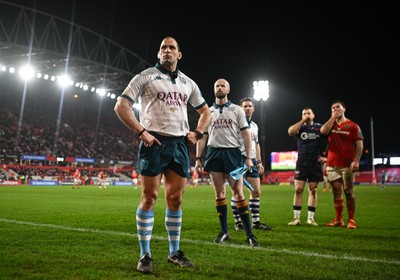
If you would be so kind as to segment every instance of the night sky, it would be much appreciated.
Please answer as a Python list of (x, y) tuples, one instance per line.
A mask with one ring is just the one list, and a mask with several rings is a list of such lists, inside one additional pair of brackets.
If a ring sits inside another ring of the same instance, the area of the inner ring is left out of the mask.
[(226, 78), (231, 84), (230, 100), (237, 103), (244, 96), (253, 96), (252, 84), (254, 80), (268, 80), (270, 84), (270, 97), (265, 105), (266, 119), (261, 120), (261, 105), (256, 105), (255, 121), (266, 129), (266, 155), (273, 151), (296, 150), (294, 138), (287, 135), (287, 127), (300, 120), (303, 107), (312, 107), (316, 115), (315, 121), (323, 123), (330, 117), (330, 105), (333, 100), (340, 99), (347, 105), (346, 116), (360, 125), (365, 138), (365, 149), (371, 151), (371, 116), (373, 120), (375, 157), (382, 155), (400, 155), (400, 147), (396, 132), (399, 121), (397, 104), (399, 63), (399, 27), (398, 5), (396, 1), (370, 1), (350, 4), (346, 2), (328, 1), (277, 1), (273, 4), (265, 3), (261, 6), (246, 6), (244, 1), (240, 5), (228, 4), (211, 5), (197, 2), (147, 1), (134, 8), (136, 1), (63, 1), (59, 0), (21, 1), (12, 2), (60, 17), (74, 22), (100, 34), (129, 49), (154, 64), (157, 60), (156, 55), (163, 37), (170, 35), (176, 38), (184, 56), (178, 65), (179, 69), (196, 81), (210, 105), (214, 102), (213, 85), (218, 78)]

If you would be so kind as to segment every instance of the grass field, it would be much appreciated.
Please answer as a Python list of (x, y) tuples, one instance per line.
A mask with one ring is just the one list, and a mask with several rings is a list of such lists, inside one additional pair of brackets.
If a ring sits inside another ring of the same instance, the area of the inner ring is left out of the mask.
[(320, 227), (306, 226), (307, 206), (307, 194), (303, 198), (302, 225), (293, 228), (286, 224), (292, 219), (293, 186), (262, 185), (261, 220), (273, 227), (273, 231), (254, 231), (262, 247), (252, 248), (246, 244), (244, 232), (236, 232), (233, 228), (233, 218), (229, 210), (231, 242), (227, 245), (211, 243), (220, 230), (214, 203), (214, 195), (211, 186), (202, 186), (198, 189), (187, 188), (184, 196), (183, 209), (183, 225), (181, 239), (181, 248), (194, 263), (195, 267), (182, 269), (167, 262), (168, 243), (164, 222), (165, 205), (162, 191), (156, 206), (155, 223), (151, 245), (154, 271), (151, 275), (142, 275), (135, 270), (139, 256), (139, 248), (136, 234), (135, 215), (141, 191), (132, 187), (110, 187), (103, 189), (87, 186), (75, 191), (70, 186), (48, 187), (0, 187), (0, 279), (386, 279), (400, 279), (400, 225), (398, 218), (400, 211), (400, 186), (387, 186), (384, 191), (375, 186), (356, 186), (357, 217), (358, 228), (354, 230), (325, 227), (321, 225), (334, 217), (332, 193), (325, 192), (319, 187), (317, 212), (315, 217)]

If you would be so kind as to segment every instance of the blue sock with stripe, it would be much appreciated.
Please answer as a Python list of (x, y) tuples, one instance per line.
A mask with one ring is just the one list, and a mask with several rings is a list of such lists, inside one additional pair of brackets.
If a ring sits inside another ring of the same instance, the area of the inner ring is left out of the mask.
[(177, 255), (177, 251), (179, 250), (180, 246), (180, 237), (182, 222), (182, 210), (175, 210), (177, 211), (166, 209), (165, 216), (165, 226), (168, 234), (169, 246), (169, 252), (170, 256)]
[(154, 210), (143, 210), (139, 207), (138, 207), (136, 212), (136, 216), (137, 234), (139, 242), (140, 248), (140, 256), (144, 256), (147, 252), (151, 258), (150, 245), (150, 241), (152, 236), (152, 232), (154, 224)]

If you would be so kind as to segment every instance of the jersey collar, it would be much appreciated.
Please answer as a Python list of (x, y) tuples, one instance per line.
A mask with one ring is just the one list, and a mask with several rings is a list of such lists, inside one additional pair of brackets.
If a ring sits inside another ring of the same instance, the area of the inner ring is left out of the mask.
[(217, 108), (221, 108), (222, 109), (224, 107), (229, 107), (232, 103), (229, 99), (228, 102), (224, 104), (220, 105), (216, 104), (214, 101), (213, 106), (213, 107), (217, 109)]
[(158, 62), (157, 62), (155, 66), (155, 68), (156, 68), (163, 73), (169, 75), (173, 81), (174, 80), (178, 77), (178, 75), (179, 70), (177, 67), (175, 71), (170, 71), (166, 69)]

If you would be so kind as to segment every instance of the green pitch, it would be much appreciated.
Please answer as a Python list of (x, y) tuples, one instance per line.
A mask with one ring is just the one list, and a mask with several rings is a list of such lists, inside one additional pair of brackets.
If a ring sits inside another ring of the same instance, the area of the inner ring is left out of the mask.
[[(323, 227), (323, 224), (334, 217), (332, 192), (324, 192), (319, 186), (317, 211), (315, 217), (320, 226), (314, 227), (306, 225), (307, 211), (307, 193), (303, 196), (302, 225), (294, 227), (286, 225), (292, 218), (293, 186), (262, 185), (261, 221), (273, 227), (273, 231), (254, 231), (261, 245), (258, 249), (246, 245), (244, 232), (236, 232), (233, 228), (233, 218), (229, 210), (231, 242), (228, 246), (211, 243), (220, 230), (214, 202), (214, 194), (211, 186), (201, 186), (197, 189), (187, 188), (184, 195), (183, 208), (183, 225), (181, 239), (181, 248), (196, 267), (183, 269), (167, 262), (168, 243), (164, 222), (165, 204), (162, 190), (155, 211), (155, 223), (151, 245), (154, 273), (149, 275), (142, 275), (135, 270), (139, 256), (139, 248), (136, 234), (135, 213), (140, 197), (140, 190), (132, 187), (108, 187), (104, 189), (88, 186), (73, 190), (70, 186), (46, 187), (0, 187), (0, 279), (386, 279), (400, 279), (400, 225), (398, 216), (400, 212), (400, 186), (389, 186), (383, 191), (377, 186), (356, 186), (356, 213), (357, 229)], [(347, 220), (346, 208), (343, 216)]]

